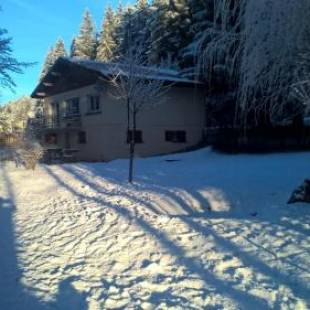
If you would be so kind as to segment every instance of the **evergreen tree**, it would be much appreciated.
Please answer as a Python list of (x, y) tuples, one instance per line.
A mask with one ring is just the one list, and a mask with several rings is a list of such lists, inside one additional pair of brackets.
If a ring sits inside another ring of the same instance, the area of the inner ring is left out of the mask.
[(16, 85), (14, 81), (11, 76), (11, 74), (15, 73), (21, 74), (23, 73), (23, 69), (32, 64), (28, 63), (20, 62), (15, 58), (13, 57), (13, 53), (11, 45), (12, 45), (12, 39), (9, 37), (6, 29), (0, 28), (0, 87), (8, 88), (13, 90)]
[(77, 56), (76, 51), (76, 38), (73, 38), (72, 43), (71, 41), (70, 52), (70, 57), (75, 57)]
[(50, 48), (46, 56), (43, 66), (40, 76), (40, 80), (42, 80), (52, 66), (59, 57), (63, 57), (67, 56), (67, 51), (66, 53), (65, 45), (63, 39), (59, 38), (56, 42), (55, 47), (50, 47)]
[(46, 56), (45, 60), (43, 64), (42, 70), (40, 76), (40, 80), (42, 80), (45, 76), (54, 63), (55, 62), (54, 53), (54, 48), (52, 47), (51, 46)]
[(99, 42), (98, 46), (96, 59), (102, 61), (110, 61), (114, 59), (116, 55), (115, 54), (117, 45), (116, 38), (116, 32), (117, 20), (112, 8), (109, 6), (106, 11), (105, 14), (99, 39)]
[(127, 54), (129, 49), (133, 52), (138, 51), (141, 56), (145, 59), (147, 59), (148, 46), (149, 42), (150, 33), (149, 24), (149, 19), (151, 15), (150, 7), (146, 0), (138, 0), (135, 6), (128, 7), (125, 11), (121, 7), (118, 11), (117, 16), (118, 23), (116, 28), (116, 32), (117, 52), (118, 57), (123, 57)]
[(118, 58), (120, 54), (120, 46), (123, 39), (123, 34), (124, 36), (123, 30), (122, 23), (124, 15), (124, 9), (121, 3), (120, 3), (115, 14), (115, 25), (116, 23), (115, 32), (115, 39), (116, 45), (115, 56)]
[(133, 32), (134, 36), (132, 40), (132, 42), (140, 52), (143, 57), (147, 58), (148, 47), (150, 40), (150, 36), (151, 30), (150, 32), (149, 22), (148, 22), (151, 17), (151, 12), (150, 7), (147, 1), (148, 0), (138, 0), (136, 5), (135, 8), (134, 27)]
[(66, 57), (67, 55), (66, 48), (65, 50), (65, 45), (63, 39), (59, 38), (56, 42), (54, 50), (54, 57), (56, 61), (59, 57)]
[(149, 46), (149, 59), (151, 63), (158, 63), (164, 60), (165, 62), (170, 59), (170, 62), (177, 62), (179, 50), (183, 48), (190, 42), (190, 31), (189, 31), (191, 19), (190, 18), (190, 12), (187, 0), (155, 0), (153, 3), (153, 18), (150, 25), (151, 31)]
[(162, 56), (162, 52), (164, 48), (163, 35), (167, 30), (169, 32), (167, 19), (166, 14), (168, 6), (166, 0), (154, 0), (151, 7), (152, 12), (152, 17), (149, 21), (149, 27), (151, 31), (149, 40), (148, 58), (150, 63), (160, 63)]
[(134, 48), (133, 39), (135, 35), (134, 24), (134, 14), (135, 12), (133, 7), (129, 7), (124, 11), (123, 11), (119, 21), (117, 32), (117, 37), (118, 41), (117, 52), (118, 57), (122, 57), (127, 54), (128, 50), (130, 49), (134, 50)]
[(96, 55), (96, 47), (97, 43), (95, 30), (95, 26), (90, 13), (87, 9), (84, 14), (83, 20), (80, 29), (79, 35), (75, 38), (74, 45), (74, 51), (73, 56), (86, 59), (95, 59)]
[(194, 71), (199, 53), (203, 48), (204, 40), (204, 36), (205, 32), (208, 27), (212, 27), (213, 17), (213, 0), (187, 0), (190, 12), (190, 17), (189, 36), (188, 43), (186, 47), (179, 51), (178, 57), (180, 60), (180, 64), (182, 68), (186, 68), (191, 69)]

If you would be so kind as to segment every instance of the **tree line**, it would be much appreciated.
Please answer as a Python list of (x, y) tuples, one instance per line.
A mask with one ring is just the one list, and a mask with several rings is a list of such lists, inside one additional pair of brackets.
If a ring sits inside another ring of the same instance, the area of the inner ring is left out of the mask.
[(267, 0), (258, 1), (252, 0), (156, 0), (150, 2), (145, 0), (137, 0), (136, 4), (126, 7), (120, 6), (115, 10), (108, 6), (105, 11), (100, 31), (96, 32), (95, 24), (89, 11), (85, 11), (78, 34), (74, 38), (69, 52), (66, 51), (63, 40), (59, 39), (47, 55), (41, 77), (45, 74), (53, 62), (60, 56), (69, 56), (108, 62), (117, 62), (130, 50), (139, 50), (147, 64), (180, 69), (188, 77), (198, 78), (206, 82), (206, 94), (208, 98), (208, 121), (210, 126), (229, 125), (247, 126), (261, 124), (268, 125), (298, 118), (306, 114), (309, 107), (309, 82), (310, 26), (308, 21), (310, 17), (310, 5), (308, 0), (295, 1)]
[(65, 45), (62, 39), (58, 39), (55, 45), (48, 51), (42, 72), (42, 77), (46, 72), (48, 67), (60, 56), (67, 56), (109, 62), (118, 60), (126, 54), (129, 49), (138, 49), (148, 63), (152, 65), (163, 65), (178, 68), (183, 68), (194, 64), (193, 60), (195, 52), (192, 47), (193, 40), (198, 38), (199, 34), (203, 33), (208, 25), (208, 15), (213, 10), (211, 5), (214, 1), (194, 0), (176, 0), (172, 1), (160, 0), (154, 0), (151, 4), (146, 0), (137, 0), (135, 5), (127, 7), (120, 5), (115, 11), (109, 5), (104, 13), (103, 19), (100, 31), (96, 33), (96, 27), (90, 12), (86, 10), (82, 19), (78, 35), (72, 40), (71, 47), (69, 53), (65, 49)]

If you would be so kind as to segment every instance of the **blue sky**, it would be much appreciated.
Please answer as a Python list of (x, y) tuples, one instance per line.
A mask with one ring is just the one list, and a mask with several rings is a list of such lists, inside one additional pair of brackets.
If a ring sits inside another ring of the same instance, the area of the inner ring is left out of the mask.
[[(43, 0), (5, 0), (1, 2), (2, 12), (0, 12), (0, 27), (8, 30), (10, 35), (13, 39), (14, 56), (21, 61), (38, 62), (38, 64), (25, 70), (25, 74), (21, 75), (14, 75), (14, 79), (17, 84), (16, 92), (15, 94), (5, 89), (1, 89), (0, 103), (4, 103), (10, 100), (13, 100), (25, 94), (29, 95), (36, 85), (43, 61), (49, 47), (54, 44), (58, 37), (62, 37), (65, 41), (67, 48), (69, 48), (73, 36), (78, 32), (84, 10), (88, 8), (91, 12), (98, 28), (100, 27), (104, 9), (109, 5), (116, 7), (120, 1), (116, 0), (53, 0), (49, 1)], [(121, 2), (125, 4), (131, 1)]]

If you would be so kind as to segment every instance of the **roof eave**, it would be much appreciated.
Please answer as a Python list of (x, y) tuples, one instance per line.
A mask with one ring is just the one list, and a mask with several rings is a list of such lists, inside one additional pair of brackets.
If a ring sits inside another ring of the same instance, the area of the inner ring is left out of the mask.
[[(67, 64), (79, 67), (89, 72), (96, 73), (98, 76), (103, 78), (107, 81), (114, 76), (111, 74), (107, 74), (95, 68), (90, 68), (86, 66), (81, 63), (73, 61), (66, 57), (59, 57), (50, 69), (31, 94), (31, 97), (37, 99), (43, 99), (50, 96), (46, 94), (46, 85), (50, 83), (51, 77), (57, 73), (56, 68), (62, 64)], [(171, 84), (179, 86), (194, 87), (201, 87), (204, 85), (202, 82), (195, 80), (190, 80), (178, 78), (178, 80), (166, 79), (161, 79), (167, 84)]]

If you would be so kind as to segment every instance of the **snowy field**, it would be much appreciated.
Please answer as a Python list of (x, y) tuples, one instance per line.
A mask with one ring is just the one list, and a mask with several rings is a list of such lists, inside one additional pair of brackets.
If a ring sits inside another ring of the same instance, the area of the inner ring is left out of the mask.
[(137, 160), (136, 184), (132, 186), (127, 184), (127, 161), (121, 160), (105, 164), (101, 163), (91, 164), (86, 163), (46, 166), (42, 165), (35, 172), (16, 169), (11, 163), (0, 168), (0, 310), (32, 309), (59, 309), (64, 310), (97, 309), (310, 309), (310, 204), (286, 205), (289, 195), (306, 177), (310, 177), (310, 153), (273, 154), (269, 155), (220, 155), (204, 149), (196, 152)]

